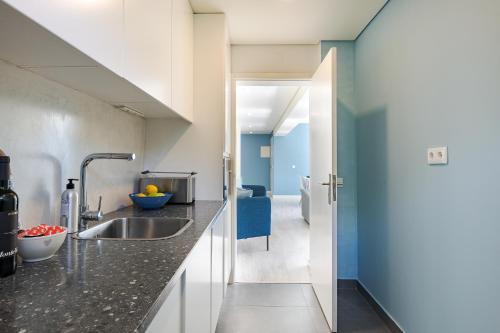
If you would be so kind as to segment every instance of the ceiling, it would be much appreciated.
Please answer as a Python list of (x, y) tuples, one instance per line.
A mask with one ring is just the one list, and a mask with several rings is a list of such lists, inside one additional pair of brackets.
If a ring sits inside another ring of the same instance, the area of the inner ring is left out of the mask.
[(286, 116), (281, 123), (276, 126), (273, 132), (274, 135), (279, 136), (285, 136), (289, 134), (296, 126), (300, 124), (309, 123), (309, 89), (307, 89), (302, 95), (298, 101)]
[[(244, 82), (240, 81), (237, 86), (236, 96), (237, 106), (237, 121), (243, 134), (269, 134), (276, 130), (278, 126), (285, 128), (281, 135), (286, 135), (287, 131), (291, 130), (296, 126), (291, 124), (289, 118), (293, 121), (299, 120), (299, 122), (304, 120), (304, 106), (306, 109), (306, 117), (308, 120), (308, 97), (304, 101), (303, 94), (299, 96), (302, 87), (306, 86), (310, 83), (306, 81), (248, 81)], [(298, 96), (296, 103), (293, 103)]]
[(190, 0), (192, 6), (195, 13), (226, 13), (230, 36), (232, 44), (315, 44), (322, 40), (354, 40), (384, 5), (388, 0)]

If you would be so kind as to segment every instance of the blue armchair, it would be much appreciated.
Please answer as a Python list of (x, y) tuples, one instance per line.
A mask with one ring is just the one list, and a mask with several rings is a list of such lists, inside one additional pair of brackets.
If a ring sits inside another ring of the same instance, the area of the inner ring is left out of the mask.
[(264, 186), (254, 185), (243, 185), (243, 188), (253, 190), (253, 196), (251, 197), (237, 199), (237, 239), (242, 239), (266, 236), (267, 238), (267, 249), (269, 252), (269, 237), (271, 233), (271, 202), (270, 198), (266, 196), (266, 190)]
[(253, 193), (252, 197), (266, 197), (266, 190), (265, 186), (259, 185), (243, 185), (241, 186), (245, 189), (248, 189), (253, 191)]

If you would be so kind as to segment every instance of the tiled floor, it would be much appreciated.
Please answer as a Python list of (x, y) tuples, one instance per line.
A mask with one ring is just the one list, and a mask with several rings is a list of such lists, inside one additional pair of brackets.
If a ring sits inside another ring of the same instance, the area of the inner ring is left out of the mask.
[[(310, 284), (244, 284), (229, 285), (228, 291), (219, 320), (216, 333), (328, 333), (329, 330)], [(338, 298), (338, 312), (339, 328), (338, 333), (389, 333), (388, 329), (369, 304), (355, 289), (339, 289)]]

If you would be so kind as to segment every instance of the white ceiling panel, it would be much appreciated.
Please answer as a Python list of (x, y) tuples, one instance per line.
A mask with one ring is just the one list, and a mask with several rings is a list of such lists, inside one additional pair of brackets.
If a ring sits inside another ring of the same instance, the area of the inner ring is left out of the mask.
[(241, 129), (242, 133), (250, 134), (267, 134), (271, 133), (289, 104), (301, 86), (291, 85), (265, 85), (262, 83), (255, 82), (253, 86), (246, 83), (237, 86), (236, 98), (238, 123)]
[(296, 126), (300, 124), (309, 123), (309, 90), (307, 90), (302, 96), (298, 102), (288, 114), (285, 120), (274, 129), (273, 134), (277, 136), (285, 136), (289, 134)]
[(313, 44), (323, 40), (354, 40), (358, 35), (385, 4), (388, 0), (190, 0), (192, 6), (195, 13), (225, 13), (227, 17), (232, 44)]

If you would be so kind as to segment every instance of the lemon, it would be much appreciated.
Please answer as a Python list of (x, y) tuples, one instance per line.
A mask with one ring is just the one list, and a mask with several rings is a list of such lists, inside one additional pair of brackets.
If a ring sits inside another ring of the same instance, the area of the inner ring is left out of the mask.
[(145, 187), (145, 192), (149, 197), (149, 195), (158, 193), (158, 188), (154, 185), (150, 184)]
[(136, 197), (145, 197), (147, 196), (143, 193), (140, 193), (136, 194)]
[(166, 196), (162, 193), (152, 193), (147, 195), (149, 197), (159, 197)]

